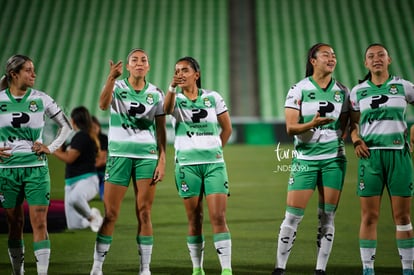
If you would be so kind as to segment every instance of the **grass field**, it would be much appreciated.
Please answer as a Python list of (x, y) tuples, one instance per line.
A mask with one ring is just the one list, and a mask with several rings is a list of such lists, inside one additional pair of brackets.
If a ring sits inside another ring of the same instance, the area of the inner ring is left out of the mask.
[[(284, 216), (287, 180), (291, 149), (291, 145), (281, 145), (280, 155), (275, 153), (276, 146), (261, 146), (229, 145), (224, 149), (229, 173), (231, 195), (229, 199), (227, 217), (232, 236), (233, 250), (232, 264), (235, 275), (270, 274), (274, 267), (278, 228)], [(151, 269), (154, 275), (163, 274), (185, 275), (192, 273), (191, 264), (186, 245), (186, 220), (181, 199), (177, 195), (173, 179), (173, 149), (168, 147), (168, 157), (167, 177), (159, 185), (153, 210), (154, 244)], [(358, 243), (359, 214), (359, 201), (355, 193), (357, 164), (351, 147), (347, 147), (348, 163), (346, 180), (341, 201), (336, 217), (336, 233), (334, 246), (327, 269), (328, 274), (361, 274), (361, 268)], [(68, 231), (50, 234), (52, 251), (49, 274), (89, 274), (92, 263), (93, 249), (96, 234), (88, 230)], [(104, 274), (137, 274), (139, 264), (135, 240), (136, 232), (136, 223), (134, 211), (132, 188), (130, 188), (122, 206), (121, 215), (116, 227), (111, 248), (104, 265)], [(287, 266), (289, 274), (312, 274), (315, 266), (316, 209), (318, 204), (314, 194), (300, 226), (296, 241)], [(400, 262), (394, 236), (395, 227), (392, 222), (388, 198), (384, 195), (379, 226), (376, 265), (376, 274), (400, 274)], [(207, 274), (220, 274), (219, 264), (212, 241), (211, 227), (206, 217), (205, 224), (205, 235), (206, 243), (204, 267)], [(52, 179), (52, 199), (62, 199), (64, 195), (63, 182), (64, 164), (51, 157), (50, 164)], [(0, 242), (0, 274), (10, 274), (9, 260), (7, 254), (7, 235), (1, 234)], [(26, 232), (25, 236), (26, 252), (26, 274), (35, 274), (36, 270), (32, 247), (32, 235)], [(103, 204), (97, 199), (92, 201), (92, 205), (103, 210)]]

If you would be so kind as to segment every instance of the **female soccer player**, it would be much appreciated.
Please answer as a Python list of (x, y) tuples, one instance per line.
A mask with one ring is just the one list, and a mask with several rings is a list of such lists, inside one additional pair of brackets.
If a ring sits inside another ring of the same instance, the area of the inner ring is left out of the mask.
[(104, 200), (105, 214), (103, 223), (97, 235), (94, 254), (94, 261), (91, 274), (96, 275), (102, 274), (102, 266), (111, 244), (115, 223), (118, 217), (122, 201), (128, 188), (131, 178), (133, 183), (136, 202), (136, 215), (138, 222), (136, 240), (140, 257), (140, 275), (149, 275), (153, 243), (153, 232), (151, 220), (151, 211), (156, 189), (156, 183), (163, 179), (165, 172), (165, 154), (166, 136), (165, 115), (163, 109), (164, 96), (162, 91), (147, 81), (145, 77), (150, 68), (148, 56), (142, 49), (134, 49), (128, 54), (126, 68), (130, 74), (126, 79), (116, 80), (122, 73), (122, 62), (115, 63), (110, 62), (110, 72), (100, 97), (100, 108), (106, 110), (110, 105), (111, 113), (109, 127), (109, 155), (106, 170)]
[(345, 176), (346, 162), (343, 137), (348, 123), (349, 113), (348, 108), (349, 92), (347, 88), (332, 77), (337, 62), (335, 53), (332, 47), (323, 43), (318, 43), (311, 47), (308, 52), (306, 68), (306, 78), (291, 87), (287, 95), (285, 105), (285, 113), (287, 133), (294, 136), (294, 142), (297, 155), (292, 161), (292, 169), (288, 184), (287, 205), (284, 219), (280, 227), (278, 242), (276, 264), (273, 275), (285, 274), (286, 265), (296, 237), (297, 228), (303, 217), (306, 206), (317, 186), (319, 193), (318, 220), (319, 224), (317, 238), (317, 259), (315, 274), (324, 274), (333, 244), (335, 230), (334, 223), (335, 212), (339, 202)]
[[(0, 80), (0, 179), (0, 206), (5, 209), (9, 229), (8, 242), (8, 250), (14, 274), (24, 274), (24, 249), (23, 234), (24, 214), (22, 204), (25, 198), (29, 206), (29, 213), (31, 225), (33, 232), (33, 246), (38, 274), (44, 275), (48, 272), (50, 252), (50, 242), (47, 230), (47, 214), (50, 201), (50, 178), (46, 155), (52, 153), (61, 146), (71, 132), (71, 126), (63, 111), (49, 95), (33, 88), (36, 77), (33, 61), (29, 57), (22, 55), (14, 55), (7, 60), (5, 76)], [(57, 123), (59, 131), (55, 139), (48, 145), (43, 144), (42, 136), (45, 123), (44, 116), (47, 116)]]
[[(188, 221), (188, 232), (187, 243), (193, 266), (193, 275), (204, 275), (203, 266), (204, 245), (203, 226), (203, 195), (206, 198), (210, 220), (213, 229), (215, 245), (222, 269), (221, 275), (231, 275), (231, 237), (226, 221), (226, 209), (228, 192), (228, 178), (222, 149), (226, 144), (232, 132), (232, 128), (229, 113), (222, 97), (216, 92), (201, 88), (201, 75), (199, 63), (193, 57), (185, 57), (178, 60), (175, 66), (175, 73), (165, 99), (164, 109), (166, 113), (173, 115), (175, 131), (175, 179), (179, 194), (183, 199)], [(177, 86), (181, 88), (182, 92), (176, 93)]]
[(356, 155), (359, 159), (358, 170), (358, 183), (357, 192), (360, 197), (361, 211), (361, 219), (359, 235), (360, 251), (364, 275), (374, 274), (374, 265), (377, 243), (377, 229), (381, 200), (384, 188), (388, 191), (390, 197), (393, 220), (396, 227), (396, 237), (398, 250), (401, 260), (404, 275), (414, 275), (413, 269), (414, 249), (414, 238), (411, 220), (411, 205), (413, 190), (412, 163), (409, 142), (407, 135), (406, 111), (408, 103), (414, 104), (414, 84), (399, 77), (393, 76), (388, 72), (391, 59), (386, 48), (380, 44), (372, 44), (365, 50), (365, 66), (369, 71), (366, 77), (352, 89), (350, 97), (352, 105), (351, 120), (351, 136)]

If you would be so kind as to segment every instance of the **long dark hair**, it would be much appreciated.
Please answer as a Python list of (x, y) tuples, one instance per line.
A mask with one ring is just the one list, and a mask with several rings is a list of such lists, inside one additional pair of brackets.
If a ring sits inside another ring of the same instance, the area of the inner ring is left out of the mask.
[(92, 126), (92, 118), (87, 108), (83, 106), (79, 106), (79, 107), (74, 108), (71, 113), (71, 117), (76, 125), (79, 129), (86, 132), (95, 143), (96, 149), (97, 153), (98, 152), (100, 148), (100, 144), (99, 139)]
[[(178, 60), (177, 60), (176, 64), (182, 61), (187, 61), (193, 69), (196, 72), (200, 72), (200, 66), (198, 62), (192, 57), (188, 56), (184, 57), (183, 57)], [(201, 72), (200, 75), (198, 79), (196, 80), (196, 84), (198, 88), (201, 88)]]
[(7, 61), (5, 69), (5, 74), (1, 77), (0, 82), (0, 90), (3, 90), (9, 87), (12, 79), (11, 73), (13, 72), (17, 73), (22, 69), (24, 64), (28, 61), (32, 61), (29, 57), (20, 54), (16, 54), (16, 55), (11, 56)]
[(313, 75), (314, 71), (313, 65), (312, 64), (310, 60), (313, 58), (316, 58), (316, 55), (319, 50), (320, 47), (325, 46), (332, 47), (328, 44), (324, 43), (318, 43), (314, 45), (308, 50), (306, 66), (305, 78), (306, 77)]
[[(366, 49), (364, 53), (364, 61), (366, 58), (366, 54), (370, 48), (375, 46), (379, 46), (383, 48), (388, 52), (386, 53), (389, 53), (387, 48), (383, 45), (379, 43), (373, 43), (369, 45)], [(364, 76), (365, 77), (357, 82), (360, 83), (361, 83), (367, 80), (371, 80), (371, 78), (372, 76), (370, 71), (368, 71), (368, 73)]]
[(95, 123), (98, 127), (99, 125), (99, 130), (98, 135), (101, 135), (102, 133), (102, 129), (101, 124), (98, 119), (97, 117), (92, 115), (91, 118), (93, 123)]

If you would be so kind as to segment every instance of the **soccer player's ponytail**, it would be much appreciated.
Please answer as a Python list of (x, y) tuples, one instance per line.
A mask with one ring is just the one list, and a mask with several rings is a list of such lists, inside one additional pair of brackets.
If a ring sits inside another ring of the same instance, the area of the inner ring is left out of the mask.
[(87, 108), (83, 106), (79, 106), (79, 107), (74, 108), (71, 113), (71, 117), (76, 125), (79, 129), (86, 132), (94, 142), (96, 148), (96, 152), (99, 152), (100, 148), (100, 143), (98, 135), (95, 131), (93, 127), (92, 120), (92, 118)]
[(6, 74), (5, 74), (1, 77), (0, 82), (0, 91), (5, 89), (9, 87), (9, 85)]
[(18, 73), (23, 67), (26, 61), (32, 61), (30, 58), (24, 55), (17, 54), (10, 57), (7, 61), (5, 71), (7, 72), (1, 77), (0, 82), (0, 90), (3, 90), (9, 87), (12, 79), (11, 74), (11, 72), (15, 72)]

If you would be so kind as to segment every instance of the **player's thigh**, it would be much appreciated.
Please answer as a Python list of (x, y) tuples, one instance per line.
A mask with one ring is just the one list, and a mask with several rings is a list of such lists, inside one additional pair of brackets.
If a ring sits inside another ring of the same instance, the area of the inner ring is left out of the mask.
[(20, 180), (21, 176), (21, 168), (0, 168), (0, 206), (5, 209), (14, 208), (18, 205), (22, 204), (24, 199), (24, 183)]
[(204, 191), (206, 196), (213, 194), (222, 194), (229, 195), (229, 189), (228, 176), (226, 167), (225, 163), (214, 163), (210, 164), (204, 164)]
[(400, 150), (390, 150), (385, 153), (384, 160), (388, 164), (387, 175), (387, 183), (389, 192), (391, 196), (411, 197), (413, 194), (413, 170), (412, 163), (411, 154), (408, 148)]
[(105, 181), (113, 184), (128, 187), (130, 182), (131, 178), (133, 163), (133, 159), (124, 157), (109, 157), (107, 162), (105, 174)]
[(325, 160), (321, 165), (321, 183), (323, 187), (327, 187), (341, 191), (343, 189), (343, 185), (345, 177), (346, 169), (346, 158), (333, 158), (335, 159)]
[(314, 161), (293, 159), (291, 166), (291, 170), (290, 175), (288, 181), (288, 191), (312, 190), (314, 190), (316, 186), (318, 181), (318, 177), (320, 173), (320, 168), (319, 161)]
[(132, 178), (136, 180), (135, 181), (143, 179), (152, 179), (154, 175), (154, 172), (156, 168), (157, 164), (157, 160), (155, 159), (134, 159), (133, 161), (132, 174)]
[(202, 171), (200, 171), (200, 165), (185, 165), (181, 166), (176, 163), (175, 170), (175, 180), (178, 193), (180, 197), (185, 198), (198, 196), (202, 195), (203, 187)]
[(26, 199), (29, 205), (49, 206), (50, 202), (50, 177), (49, 170), (47, 166), (40, 166), (38, 167), (32, 167), (24, 168), (23, 174), (25, 185), (25, 193)]
[(383, 174), (384, 169), (382, 163), (383, 163), (382, 156), (380, 150), (370, 150), (370, 156), (367, 158), (360, 158), (358, 161), (358, 172), (357, 193), (360, 197), (381, 196), (384, 188), (384, 182), (385, 180)]

